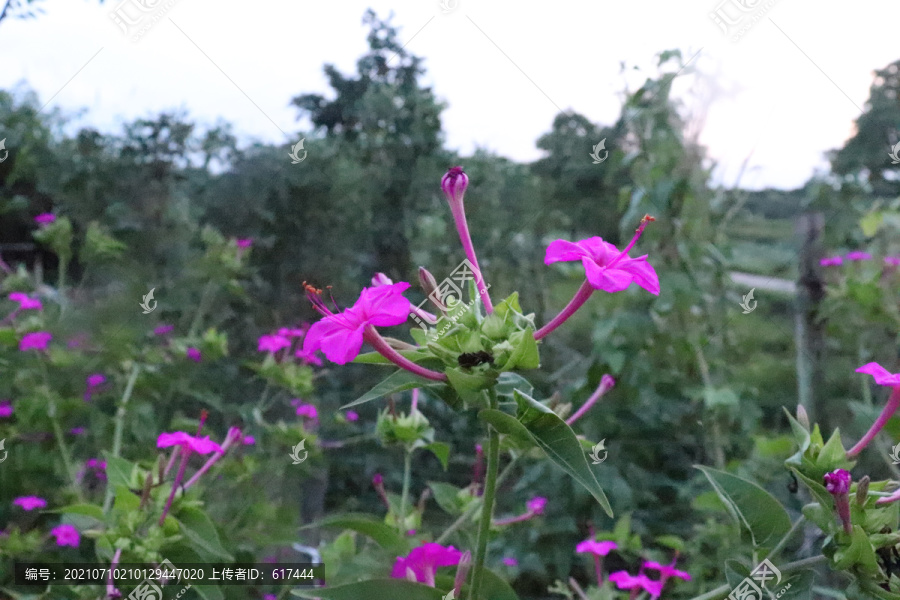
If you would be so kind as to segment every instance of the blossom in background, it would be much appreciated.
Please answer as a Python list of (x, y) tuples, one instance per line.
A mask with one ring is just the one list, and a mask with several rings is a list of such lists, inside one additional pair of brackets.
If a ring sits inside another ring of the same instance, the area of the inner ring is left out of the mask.
[(608, 579), (620, 589), (625, 590), (642, 590), (648, 592), (652, 598), (658, 598), (661, 594), (663, 586), (661, 582), (652, 580), (642, 573), (632, 577), (627, 571), (622, 570), (610, 574)]
[(295, 357), (300, 358), (304, 364), (313, 364), (317, 366), (322, 366), (323, 364), (322, 360), (314, 353), (306, 353), (302, 347), (295, 350)]
[(348, 410), (346, 413), (346, 419), (351, 422), (356, 422), (359, 418), (359, 417), (358, 413), (352, 410)]
[(631, 247), (621, 252), (612, 244), (604, 241), (599, 237), (593, 237), (575, 243), (560, 239), (553, 242), (546, 249), (545, 264), (551, 264), (555, 262), (581, 260), (587, 280), (594, 289), (606, 291), (612, 293), (626, 290), (633, 282), (655, 295), (659, 295), (660, 291), (658, 276), (647, 260), (647, 255), (636, 258), (628, 257), (627, 252)]
[(284, 336), (280, 335), (264, 335), (259, 337), (258, 342), (258, 351), (263, 352), (277, 352), (285, 348), (289, 348), (292, 344), (291, 340)]
[(846, 256), (847, 260), (852, 261), (858, 261), (869, 260), (873, 257), (869, 253), (860, 251), (851, 251)]
[(502, 560), (503, 564), (510, 567), (519, 565), (518, 564), (518, 562), (516, 558), (512, 557), (504, 557)]
[(157, 336), (162, 336), (168, 334), (174, 330), (174, 326), (170, 324), (162, 324), (153, 329), (153, 334)]
[(102, 385), (106, 382), (106, 378), (103, 374), (95, 373), (96, 374), (89, 375), (86, 380), (86, 389), (84, 393), (84, 401), (90, 401), (94, 392)]
[(277, 596), (274, 594), (266, 594), (263, 596), (263, 600), (277, 600)]
[(497, 520), (493, 522), (493, 526), (503, 526), (528, 520), (543, 514), (545, 508), (547, 503), (547, 498), (541, 497), (534, 497), (526, 503), (527, 508), (526, 512), (518, 516)]
[(86, 468), (94, 471), (94, 474), (97, 478), (105, 480), (107, 478), (105, 472), (107, 465), (106, 461), (101, 459), (93, 458), (87, 460), (85, 464)]
[(4, 418), (12, 416), (14, 411), (10, 401), (6, 400), (2, 400), (0, 403), (0, 418)]
[(209, 435), (204, 438), (195, 437), (183, 432), (175, 432), (173, 433), (163, 433), (159, 435), (157, 443), (157, 448), (163, 448), (177, 445), (183, 448), (187, 447), (194, 452), (201, 454), (208, 454), (212, 452), (224, 453), (223, 448), (217, 443), (210, 440)]
[(80, 535), (77, 529), (73, 525), (67, 524), (62, 524), (52, 529), (51, 534), (56, 537), (56, 544), (59, 546), (70, 546), (76, 548), (80, 545)]
[(308, 324), (305, 324), (299, 328), (280, 328), (277, 333), (280, 337), (281, 336), (289, 338), (304, 337), (307, 332), (309, 328)]
[(80, 435), (84, 433), (86, 428), (82, 427), (76, 427), (69, 430), (72, 435)]
[(19, 303), (19, 310), (42, 310), (42, 304), (40, 300), (29, 297), (26, 293), (20, 292), (13, 292), (8, 295), (9, 300)]
[(831, 257), (820, 259), (820, 266), (837, 266), (843, 264), (843, 257), (838, 256)]
[(543, 514), (546, 505), (548, 501), (546, 497), (535, 497), (528, 501), (526, 505), (529, 513), (536, 516)]
[(43, 225), (52, 223), (56, 220), (56, 216), (52, 213), (42, 213), (34, 217), (34, 221), (39, 224)]
[(379, 272), (372, 277), (371, 281), (372, 287), (377, 287), (389, 285), (393, 285), (393, 281), (383, 273)]
[(668, 565), (663, 565), (657, 562), (651, 561), (644, 561), (641, 566), (645, 569), (650, 569), (659, 571), (663, 580), (664, 581), (672, 577), (677, 577), (689, 582), (691, 578), (689, 573), (674, 568), (675, 561)]
[(26, 351), (30, 349), (46, 350), (47, 346), (52, 339), (52, 333), (40, 331), (26, 334), (19, 343), (19, 351)]
[(886, 256), (884, 259), (884, 263), (889, 266), (900, 266), (900, 256)]
[(337, 314), (332, 313), (319, 298), (310, 298), (324, 318), (311, 326), (304, 340), (303, 351), (309, 356), (320, 349), (329, 360), (337, 364), (345, 364), (353, 360), (360, 352), (364, 339), (364, 331), (369, 325), (383, 327), (399, 325), (407, 321), (410, 310), (410, 302), (401, 294), (410, 287), (409, 283), (401, 282), (396, 284), (370, 288), (363, 288), (359, 298), (353, 306)]
[(313, 420), (318, 420), (318, 415), (317, 410), (315, 406), (311, 404), (302, 404), (297, 407), (296, 411), (296, 415)]
[(202, 356), (200, 350), (194, 347), (189, 347), (186, 351), (186, 357), (196, 362), (201, 362)]
[(254, 445), (255, 443), (255, 437), (250, 435), (246, 435), (248, 436), (244, 436), (242, 444), (246, 445)]
[(613, 550), (618, 549), (618, 544), (612, 541), (596, 541), (592, 539), (589, 539), (579, 543), (576, 547), (576, 553), (589, 553), (598, 556), (606, 556)]
[(253, 242), (253, 238), (236, 238), (236, 244), (238, 248), (245, 249), (251, 247)]
[(18, 497), (13, 500), (13, 504), (19, 506), (24, 510), (29, 511), (39, 508), (45, 508), (47, 504), (46, 500), (42, 498), (34, 496), (25, 496), (23, 497)]
[(436, 543), (426, 543), (421, 546), (412, 549), (406, 557), (397, 557), (391, 573), (391, 578), (407, 579), (435, 587), (435, 576), (437, 568), (458, 565), (464, 554), (451, 546), (445, 547)]

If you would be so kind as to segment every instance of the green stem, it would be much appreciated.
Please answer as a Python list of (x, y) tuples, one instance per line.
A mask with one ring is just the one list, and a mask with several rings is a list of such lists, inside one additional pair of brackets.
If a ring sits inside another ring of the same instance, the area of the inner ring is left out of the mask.
[(214, 285), (212, 281), (208, 281), (202, 293), (200, 301), (198, 304), (198, 308), (189, 330), (188, 337), (193, 337), (200, 325), (207, 308), (208, 298), (213, 289)]
[(793, 524), (791, 528), (778, 543), (774, 549), (770, 552), (766, 558), (770, 561), (776, 557), (797, 530), (805, 521), (805, 516), (801, 514), (798, 520)]
[[(126, 415), (126, 408), (132, 394), (134, 386), (140, 370), (140, 364), (134, 363), (115, 417), (115, 426), (112, 452), (112, 456), (116, 458), (120, 456), (125, 417)], [(114, 495), (114, 491), (111, 486), (107, 485), (103, 508), (103, 512), (107, 513), (112, 505)]]
[(400, 514), (398, 517), (398, 524), (401, 535), (405, 535), (406, 513), (406, 508), (408, 499), (411, 475), (411, 466), (412, 450), (407, 447), (404, 462), (404, 470), (400, 509)]
[(48, 413), (54, 433), (64, 465), (74, 491), (80, 501), (82, 498), (81, 491), (78, 485), (76, 474), (68, 447), (65, 442), (62, 430), (56, 415), (56, 406), (54, 401), (51, 401), (48, 409)]
[[(828, 560), (824, 555), (819, 555), (814, 557), (798, 560), (783, 566), (779, 569), (782, 574), (784, 574), (819, 564)], [(732, 589), (727, 583), (699, 596), (694, 597), (690, 600), (721, 600), (727, 597)]]
[[(469, 596), (470, 600), (478, 600), (481, 589), (488, 537), (489, 537), (497, 485), (499, 461), (499, 433), (488, 424), (489, 435), (487, 469), (481, 516), (479, 524), (476, 553), (473, 576), (473, 583)], [(495, 392), (491, 389), (490, 398), (490, 407), (495, 410), (498, 404)]]

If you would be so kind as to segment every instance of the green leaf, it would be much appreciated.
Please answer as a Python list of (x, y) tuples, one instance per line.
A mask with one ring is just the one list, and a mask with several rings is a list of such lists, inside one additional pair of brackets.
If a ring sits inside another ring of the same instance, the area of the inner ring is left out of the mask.
[(507, 435), (528, 446), (532, 446), (536, 445), (534, 438), (525, 426), (515, 418), (501, 411), (494, 409), (485, 409), (478, 412), (479, 419), (488, 423), (496, 429), (499, 433)]
[(517, 391), (513, 394), (519, 407), (518, 420), (525, 426), (537, 445), (547, 454), (550, 459), (579, 482), (590, 492), (612, 519), (613, 511), (602, 488), (596, 479), (587, 461), (586, 456), (574, 432), (562, 419), (546, 406), (527, 395)]
[(302, 527), (300, 530), (315, 527), (336, 527), (353, 530), (370, 538), (390, 553), (398, 555), (405, 555), (409, 550), (409, 544), (398, 532), (381, 521), (377, 520), (366, 514), (358, 513), (349, 513), (327, 517), (319, 522)]
[(298, 597), (311, 599), (320, 598), (324, 600), (397, 600), (401, 598), (405, 600), (442, 600), (446, 593), (429, 586), (400, 579), (374, 579), (334, 587), (316, 588), (299, 588), (292, 590), (291, 594)]
[(827, 491), (823, 484), (812, 479), (803, 474), (797, 469), (793, 467), (789, 467), (795, 474), (810, 490), (823, 507), (830, 507), (834, 504), (832, 495)]
[(790, 518), (785, 510), (777, 500), (765, 490), (754, 483), (726, 472), (699, 465), (695, 467), (704, 473), (734, 518), (749, 530), (755, 546), (759, 547), (771, 542), (775, 542), (786, 534), (791, 526)]
[[(377, 352), (371, 352), (359, 355), (351, 362), (354, 364), (377, 364), (395, 366), (388, 358)], [(405, 350), (398, 350), (398, 353), (416, 364), (421, 360), (433, 358), (432, 354), (426, 350), (418, 350), (409, 349)]]
[(115, 498), (113, 506), (114, 510), (120, 513), (125, 514), (139, 510), (140, 504), (140, 497), (135, 494), (126, 486), (116, 486)]
[(419, 387), (424, 387), (424, 380), (420, 377), (408, 371), (402, 369), (395, 372), (379, 383), (369, 391), (354, 401), (339, 408), (339, 410), (345, 410), (352, 407), (360, 405), (387, 395)]
[(205, 554), (229, 561), (235, 560), (222, 546), (218, 534), (213, 523), (205, 513), (198, 509), (187, 507), (182, 507), (176, 519), (180, 527), (180, 531), (189, 542), (193, 550), (202, 556)]
[(843, 446), (840, 438), (839, 429), (835, 429), (832, 435), (820, 452), (816, 460), (816, 465), (823, 473), (827, 473), (839, 468), (851, 469), (856, 462), (846, 460), (846, 451)]
[(45, 512), (81, 515), (91, 517), (99, 521), (103, 521), (104, 515), (102, 507), (91, 504), (75, 504)]
[(833, 533), (836, 528), (836, 524), (833, 512), (824, 508), (820, 503), (811, 503), (806, 505), (802, 509), (802, 514), (811, 522), (818, 526), (821, 530), (827, 534)]
[[(481, 598), (488, 600), (519, 600), (519, 597), (505, 580), (493, 572), (488, 569), (484, 569), (481, 592)], [(464, 587), (461, 594), (462, 599), (468, 597), (466, 593), (466, 588)]]
[(477, 406), (486, 404), (484, 391), (488, 389), (494, 385), (496, 381), (496, 375), (475, 372), (473, 373), (467, 372), (460, 368), (447, 368), (445, 371), (451, 385), (464, 401), (474, 404)]
[(137, 487), (136, 483), (132, 479), (132, 475), (136, 467), (133, 463), (119, 457), (115, 457), (111, 453), (104, 451), (104, 454), (107, 465), (106, 470), (108, 481), (107, 485), (116, 488), (120, 486), (131, 487)]
[(848, 569), (855, 566), (867, 573), (875, 575), (880, 572), (875, 552), (864, 530), (859, 525), (854, 525), (850, 538), (850, 544), (836, 551), (834, 555), (834, 567), (838, 570)]
[(434, 499), (443, 510), (448, 513), (455, 516), (461, 514), (462, 508), (459, 498), (461, 489), (450, 484), (439, 482), (428, 482), (428, 486), (432, 491)]
[(438, 458), (442, 465), (444, 470), (447, 471), (450, 452), (450, 448), (449, 444), (442, 442), (433, 442), (422, 446), (422, 448), (430, 451)]
[(501, 396), (513, 397), (513, 392), (517, 390), (529, 395), (533, 395), (533, 386), (529, 381), (517, 373), (509, 372), (503, 372), (498, 377), (497, 382), (494, 388), (496, 393)]
[(534, 338), (534, 331), (532, 327), (528, 327), (522, 332), (518, 332), (510, 336), (510, 342), (514, 345), (514, 349), (506, 363), (503, 367), (503, 371), (507, 371), (518, 368), (523, 369), (534, 369), (539, 367), (540, 363), (539, 353), (536, 340)]

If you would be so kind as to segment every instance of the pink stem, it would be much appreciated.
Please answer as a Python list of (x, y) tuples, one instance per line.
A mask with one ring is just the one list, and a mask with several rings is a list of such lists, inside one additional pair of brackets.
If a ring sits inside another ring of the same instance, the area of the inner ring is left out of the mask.
[(171, 455), (166, 467), (163, 473), (163, 477), (167, 476), (173, 466), (175, 461), (179, 454), (179, 448), (174, 448)]
[(118, 566), (122, 551), (120, 547), (116, 551), (113, 557), (107, 582), (107, 598), (121, 598), (121, 593), (115, 588), (113, 574)]
[(450, 202), (451, 211), (465, 252), (468, 259), (475, 267), (476, 271), (476, 285), (487, 314), (493, 313), (493, 306), (488, 293), (477, 259), (469, 231), (462, 202)]
[(175, 495), (186, 470), (189, 455), (191, 451), (187, 446), (182, 446), (182, 457), (178, 472), (174, 481), (170, 495), (167, 500), (164, 510), (159, 521), (159, 525), (162, 526), (169, 511)]
[(566, 420), (566, 424), (571, 426), (576, 421), (580, 418), (613, 386), (609, 384), (611, 378), (607, 376), (604, 376), (594, 393), (581, 408)]
[(540, 340), (555, 329), (564, 322), (584, 304), (594, 291), (586, 279), (572, 299), (566, 307), (555, 317), (548, 323), (538, 330), (534, 335), (534, 340)]
[(602, 557), (594, 554), (595, 571), (598, 583), (598, 588), (603, 588), (602, 567)]
[(505, 519), (501, 519), (493, 521), (493, 526), (503, 526), (524, 521), (529, 520), (536, 516), (535, 513), (529, 511), (518, 516)]
[(447, 376), (443, 373), (436, 372), (420, 366), (405, 358), (389, 345), (387, 341), (378, 333), (372, 325), (367, 325), (364, 331), (364, 340), (374, 347), (376, 351), (387, 358), (396, 365), (417, 375), (426, 379), (443, 382), (447, 382)]
[(417, 411), (417, 407), (419, 398), (419, 389), (415, 388), (412, 392), (411, 414)]
[(896, 386), (882, 412), (869, 430), (860, 441), (847, 452), (847, 458), (852, 458), (859, 454), (875, 437), (894, 414), (900, 406), (900, 386)]

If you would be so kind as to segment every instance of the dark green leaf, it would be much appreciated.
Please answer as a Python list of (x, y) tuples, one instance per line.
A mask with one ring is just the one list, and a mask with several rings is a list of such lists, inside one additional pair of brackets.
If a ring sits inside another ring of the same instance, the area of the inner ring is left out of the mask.
[(180, 526), (180, 531), (189, 542), (193, 550), (202, 556), (207, 555), (228, 561), (235, 560), (222, 546), (217, 532), (214, 525), (208, 516), (197, 508), (185, 507), (180, 510), (176, 519)]
[(364, 395), (352, 402), (341, 407), (339, 410), (345, 410), (349, 408), (363, 404), (390, 394), (419, 387), (424, 387), (425, 381), (420, 377), (408, 371), (402, 369), (395, 372), (382, 381)]
[(336, 527), (353, 530), (370, 538), (383, 548), (391, 553), (398, 555), (405, 555), (409, 550), (409, 544), (398, 532), (395, 528), (390, 527), (383, 522), (375, 519), (367, 514), (349, 513), (327, 517), (319, 522), (305, 526), (301, 529), (316, 527)]
[(57, 509), (49, 511), (54, 513), (82, 515), (90, 517), (101, 521), (105, 518), (101, 507), (93, 504), (73, 504)]

